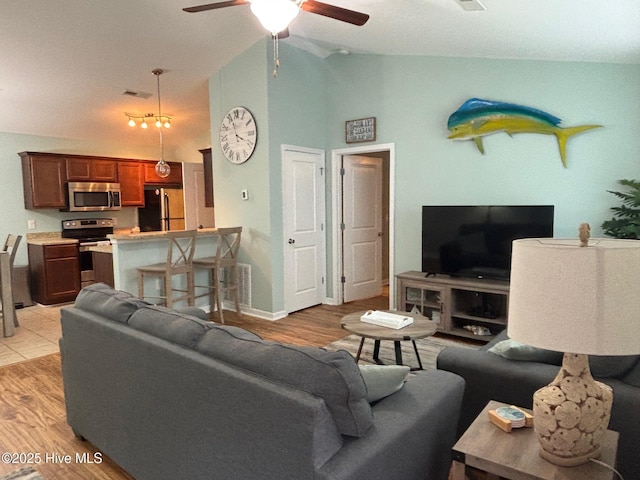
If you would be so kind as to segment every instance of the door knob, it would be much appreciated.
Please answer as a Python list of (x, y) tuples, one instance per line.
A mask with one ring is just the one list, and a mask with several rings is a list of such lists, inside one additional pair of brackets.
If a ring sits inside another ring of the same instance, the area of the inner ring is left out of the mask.
[(288, 242), (290, 244), (295, 244), (295, 239), (289, 239)]

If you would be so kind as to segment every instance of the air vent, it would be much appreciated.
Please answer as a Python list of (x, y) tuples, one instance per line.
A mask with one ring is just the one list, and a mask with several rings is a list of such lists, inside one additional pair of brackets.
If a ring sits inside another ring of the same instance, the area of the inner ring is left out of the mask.
[[(251, 265), (247, 264), (237, 263), (238, 273), (238, 283), (239, 301), (240, 305), (249, 308), (251, 307)], [(235, 311), (235, 307), (232, 293), (227, 291), (223, 296), (223, 301), (226, 307)], [(223, 269), (221, 277), (221, 281), (223, 285), (231, 282), (231, 273), (229, 269)]]
[(153, 95), (150, 93), (137, 91), (129, 89), (128, 89), (123, 92), (123, 95), (128, 96), (147, 99), (151, 97)]
[(456, 0), (456, 1), (464, 10), (469, 11), (481, 11), (486, 10), (486, 7), (478, 0)]

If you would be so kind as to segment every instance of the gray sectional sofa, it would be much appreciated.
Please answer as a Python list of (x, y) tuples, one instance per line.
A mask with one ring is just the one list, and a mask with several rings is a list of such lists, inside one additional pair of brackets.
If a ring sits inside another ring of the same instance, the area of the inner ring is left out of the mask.
[(411, 377), (400, 390), (372, 404), (367, 401), (367, 387), (353, 358), (346, 351), (332, 352), (317, 348), (292, 346), (264, 340), (240, 328), (208, 322), (161, 307), (152, 306), (128, 294), (97, 283), (82, 290), (73, 305), (62, 309), (61, 355), (67, 419), (77, 436), (85, 439), (138, 479), (324, 479), (328, 480), (447, 479), (464, 386), (463, 378), (445, 371), (427, 371)]
[[(562, 362), (562, 353), (536, 349), (526, 346), (510, 345), (506, 330), (478, 350), (448, 346), (438, 355), (436, 368), (458, 374), (465, 379), (466, 384), (459, 426), (459, 434), (465, 431), (489, 400), (495, 400), (528, 408), (532, 408), (532, 398), (535, 391), (551, 382), (556, 375)], [(591, 372), (595, 379), (607, 384), (613, 388), (614, 398), (609, 429), (620, 432), (617, 461), (618, 468), (626, 480), (640, 479), (640, 357), (592, 357), (590, 361)], [(501, 354), (489, 353), (492, 348)]]

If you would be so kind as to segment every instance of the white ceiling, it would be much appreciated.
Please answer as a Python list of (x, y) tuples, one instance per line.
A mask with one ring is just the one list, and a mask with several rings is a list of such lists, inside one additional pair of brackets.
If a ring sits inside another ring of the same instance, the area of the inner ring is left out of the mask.
[[(215, 1), (179, 0), (1, 0), (0, 5), (0, 131), (89, 140), (104, 139), (135, 144), (155, 144), (158, 138), (127, 126), (124, 112), (157, 113), (156, 78), (150, 71), (160, 67), (166, 72), (161, 78), (162, 110), (175, 118), (170, 134), (164, 136), (168, 147), (205, 134), (208, 129), (208, 79), (211, 74), (266, 34), (246, 5), (195, 14), (184, 13), (181, 8)], [(486, 11), (466, 12), (453, 0), (325, 0), (329, 3), (370, 14), (371, 18), (365, 26), (357, 27), (303, 11), (290, 26), (291, 38), (284, 40), (323, 57), (343, 48), (353, 53), (367, 53), (626, 63), (640, 63), (640, 0), (482, 0)], [(148, 100), (122, 95), (126, 89), (150, 93)]]

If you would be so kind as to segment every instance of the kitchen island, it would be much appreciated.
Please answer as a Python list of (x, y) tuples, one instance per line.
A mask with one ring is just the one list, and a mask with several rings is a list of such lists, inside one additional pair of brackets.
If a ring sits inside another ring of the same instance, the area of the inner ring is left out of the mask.
[[(143, 266), (166, 261), (168, 245), (167, 232), (142, 232), (118, 231), (108, 236), (111, 243), (113, 258), (114, 284), (115, 289), (126, 291), (134, 295), (138, 296), (137, 275), (137, 268)], [(215, 228), (198, 229), (194, 258), (201, 258), (215, 255), (217, 240)], [(209, 281), (205, 271), (196, 274), (196, 285), (206, 285)], [(176, 278), (173, 284), (183, 289), (187, 281), (183, 278)], [(209, 307), (208, 297), (203, 297), (197, 305), (203, 307)], [(159, 283), (153, 286), (153, 290), (159, 290)]]

